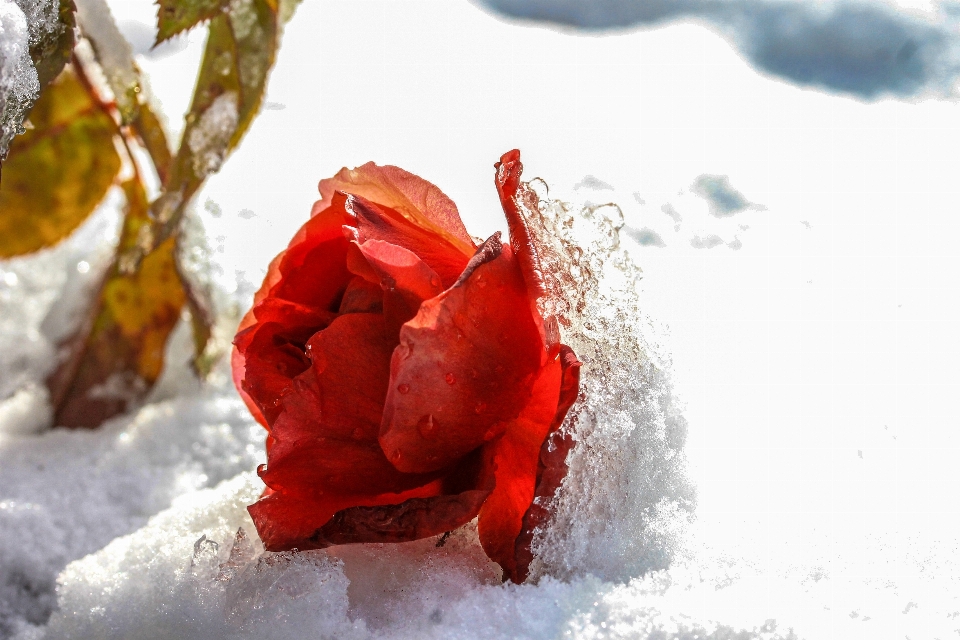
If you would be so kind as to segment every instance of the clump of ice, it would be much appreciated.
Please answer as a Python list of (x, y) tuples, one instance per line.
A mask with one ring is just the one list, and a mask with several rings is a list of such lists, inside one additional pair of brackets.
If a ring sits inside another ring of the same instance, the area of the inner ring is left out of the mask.
[(527, 208), (528, 221), (540, 251), (549, 292), (545, 312), (558, 316), (563, 341), (573, 348), (583, 363), (581, 393), (563, 428), (569, 430), (578, 442), (568, 458), (569, 471), (555, 502), (556, 515), (551, 525), (535, 537), (535, 574), (568, 578), (589, 573), (613, 580), (626, 580), (649, 571), (666, 568), (678, 550), (687, 521), (692, 517), (696, 493), (686, 474), (685, 443), (688, 424), (678, 408), (669, 374), (671, 364), (653, 336), (653, 325), (640, 309), (639, 294), (641, 271), (621, 247), (619, 233), (625, 222), (617, 205), (573, 205), (549, 198), (546, 184), (536, 179), (531, 184), (540, 206)]
[[(22, 123), (39, 92), (39, 83), (36, 69), (30, 57), (31, 29), (39, 21), (33, 20), (29, 21), (20, 6), (12, 0), (0, 0), (0, 161), (6, 157), (9, 145), (14, 136), (24, 132)], [(30, 8), (43, 3), (21, 3)]]
[(189, 133), (187, 142), (193, 155), (194, 171), (198, 176), (218, 172), (227, 154), (229, 142), (237, 127), (239, 116), (239, 96), (234, 92), (227, 92), (217, 97), (202, 114), (198, 123)]

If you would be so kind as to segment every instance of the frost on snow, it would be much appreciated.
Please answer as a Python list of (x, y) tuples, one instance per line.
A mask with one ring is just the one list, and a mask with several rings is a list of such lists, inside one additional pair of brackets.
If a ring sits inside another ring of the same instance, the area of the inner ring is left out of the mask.
[[(39, 91), (37, 72), (30, 57), (29, 50), (32, 32), (38, 30), (27, 27), (42, 23), (36, 20), (29, 21), (20, 6), (12, 0), (0, 0), (0, 160), (6, 157), (10, 142), (14, 136), (23, 132), (22, 122), (36, 98)], [(28, 15), (32, 18), (42, 4), (37, 2), (30, 3), (22, 2), (29, 9), (35, 9), (34, 13), (28, 10)]]

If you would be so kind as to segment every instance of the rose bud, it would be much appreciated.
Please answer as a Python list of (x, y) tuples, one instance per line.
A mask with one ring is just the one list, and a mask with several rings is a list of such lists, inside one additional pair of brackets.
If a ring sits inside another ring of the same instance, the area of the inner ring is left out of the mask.
[(578, 393), (580, 364), (571, 349), (558, 343), (555, 319), (542, 317), (537, 301), (545, 294), (538, 256), (519, 208), (520, 153), (514, 149), (496, 164), (496, 184), (508, 222), (511, 244), (502, 244), (499, 231), (477, 247), (466, 231), (454, 203), (434, 185), (397, 167), (367, 164), (320, 182), (321, 200), (314, 205), (310, 219), (273, 263), (237, 333), (232, 361), (235, 384), (254, 416), (267, 430), (267, 463), (257, 470), (268, 488), (249, 511), (267, 550), (312, 549), (347, 543), (410, 541), (447, 532), (478, 517), (479, 538), (486, 554), (503, 568), (505, 578), (521, 583), (527, 576), (534, 530), (551, 516), (546, 507), (566, 474), (565, 458), (573, 440), (557, 432)]

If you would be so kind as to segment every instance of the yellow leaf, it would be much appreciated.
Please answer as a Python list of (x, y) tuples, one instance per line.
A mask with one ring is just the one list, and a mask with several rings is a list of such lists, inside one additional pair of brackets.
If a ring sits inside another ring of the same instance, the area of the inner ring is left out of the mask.
[[(99, 295), (83, 328), (66, 343), (68, 356), (48, 381), (57, 425), (76, 427), (96, 427), (105, 420), (124, 411), (148, 392), (162, 372), (167, 339), (179, 320), (186, 296), (175, 265), (175, 238), (171, 237), (148, 252), (132, 271), (121, 268), (119, 260), (108, 271)], [(141, 183), (130, 181), (123, 184), (128, 203), (120, 245), (125, 248), (140, 243), (141, 230), (148, 224), (146, 197)]]
[(121, 163), (113, 142), (116, 125), (90, 95), (69, 66), (43, 93), (28, 116), (33, 128), (15, 139), (3, 168), (3, 179), (0, 185), (0, 259), (32, 252), (59, 242), (84, 221), (102, 199), (118, 173)]

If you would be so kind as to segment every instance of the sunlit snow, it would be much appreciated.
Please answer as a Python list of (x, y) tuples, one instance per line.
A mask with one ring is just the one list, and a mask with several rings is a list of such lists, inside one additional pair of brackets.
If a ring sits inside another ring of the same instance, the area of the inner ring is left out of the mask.
[[(960, 449), (955, 402), (959, 394), (956, 284), (960, 161), (945, 151), (960, 148), (960, 105), (945, 101), (864, 103), (774, 82), (753, 72), (722, 39), (690, 24), (603, 38), (582, 38), (500, 22), (469, 3), (446, 0), (327, 0), (303, 3), (287, 28), (267, 104), (239, 148), (195, 200), (191, 256), (199, 277), (215, 284), (224, 327), (249, 300), (267, 265), (307, 216), (320, 178), (369, 160), (400, 165), (436, 183), (456, 201), (472, 234), (484, 237), (503, 224), (492, 183), (492, 163), (508, 148), (521, 147), (526, 173), (550, 204), (545, 229), (557, 224), (554, 247), (560, 254), (580, 243), (577, 283), (594, 284), (567, 335), (585, 362), (586, 400), (575, 413), (581, 442), (560, 499), (557, 523), (538, 537), (537, 581), (503, 586), (468, 525), (437, 548), (435, 539), (393, 546), (361, 545), (297, 554), (263, 554), (245, 508), (262, 490), (253, 470), (263, 459), (263, 433), (237, 398), (224, 363), (202, 387), (188, 371), (189, 331), (181, 325), (169, 350), (170, 367), (147, 404), (93, 432), (46, 430), (49, 413), (43, 382), (53, 363), (56, 340), (69, 331), (116, 238), (120, 198), (115, 192), (74, 236), (55, 249), (0, 264), (0, 638), (278, 638), (639, 638), (718, 639), (949, 638), (960, 632), (960, 484), (953, 469)], [(181, 130), (203, 39), (194, 31), (166, 56), (137, 57), (175, 130)], [(112, 2), (118, 20), (149, 25), (154, 5)]]

